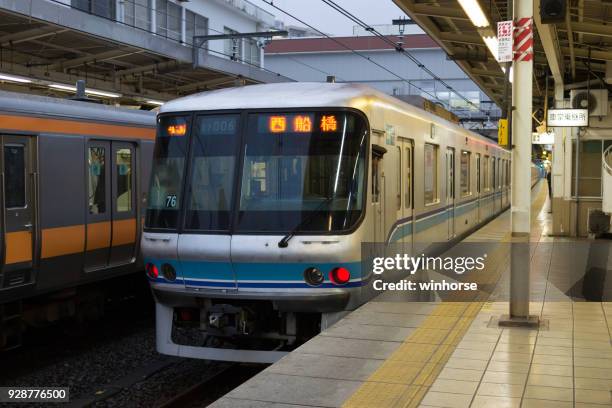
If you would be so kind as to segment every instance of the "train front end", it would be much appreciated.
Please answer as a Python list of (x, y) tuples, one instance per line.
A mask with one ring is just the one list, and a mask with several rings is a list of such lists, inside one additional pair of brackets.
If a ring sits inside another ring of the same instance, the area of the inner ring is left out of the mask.
[(360, 112), (346, 108), (305, 109), (248, 109), (221, 111), (163, 112), (158, 118), (158, 130), (142, 246), (147, 272), (157, 303), (157, 351), (166, 354), (227, 361), (273, 362), (291, 348), (311, 337), (345, 311), (353, 309), (361, 303), (367, 277), (362, 275), (360, 248), (366, 234), (364, 223), (366, 200), (368, 121)]

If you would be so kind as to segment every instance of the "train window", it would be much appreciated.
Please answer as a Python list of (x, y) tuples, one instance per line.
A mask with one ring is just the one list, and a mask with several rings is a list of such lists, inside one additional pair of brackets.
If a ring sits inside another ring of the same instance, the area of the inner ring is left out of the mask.
[(493, 156), (491, 159), (491, 175), (490, 188), (494, 190), (496, 189), (496, 174), (495, 159)]
[(105, 155), (106, 149), (102, 147), (89, 147), (88, 154), (89, 177), (88, 198), (89, 214), (102, 214), (106, 212), (106, 181), (105, 177), (106, 173), (105, 166)]
[(248, 115), (243, 140), (242, 172), (240, 176), (239, 198), (235, 226), (235, 231), (270, 231), (279, 232), (300, 231), (336, 231), (349, 229), (359, 220), (364, 204), (366, 173), (367, 125), (360, 115), (339, 111), (287, 113), (281, 111), (272, 113), (253, 113)]
[(5, 204), (6, 208), (17, 208), (26, 206), (26, 186), (25, 153), (25, 149), (23, 145), (5, 145), (4, 150), (5, 191), (6, 199)]
[(427, 143), (424, 146), (424, 201), (426, 205), (435, 203), (438, 199), (438, 146)]
[(480, 153), (476, 153), (476, 190), (478, 194), (480, 193), (481, 189), (481, 157)]
[(482, 177), (483, 183), (483, 187), (484, 191), (489, 191), (490, 189), (489, 165), (489, 156), (485, 155), (482, 163), (483, 171)]
[(471, 195), (471, 152), (465, 151), (461, 151), (460, 166), (460, 174), (461, 192), (461, 196), (467, 196)]
[(372, 158), (372, 203), (379, 203), (380, 187), (380, 165), (381, 157), (377, 155), (373, 155)]
[(117, 191), (116, 206), (117, 212), (128, 212), (132, 210), (133, 202), (132, 204), (133, 197), (132, 164), (132, 151), (128, 148), (121, 148), (116, 151), (116, 175)]
[(511, 184), (511, 161), (509, 160), (507, 160), (506, 165), (507, 165), (506, 184), (509, 188)]
[(501, 159), (499, 158), (497, 158), (497, 188), (501, 188), (501, 180), (502, 174), (501, 163)]
[(412, 182), (411, 184), (412, 176), (412, 148), (408, 146), (405, 150), (406, 156), (405, 160), (406, 164), (406, 179), (405, 186), (406, 190), (405, 193), (405, 208), (411, 208), (412, 204), (411, 202), (412, 188)]
[(398, 165), (399, 165), (398, 169), (397, 186), (396, 184), (397, 192), (397, 210), (401, 210), (401, 201), (402, 173), (402, 154), (401, 147), (397, 145), (398, 157)]
[(158, 133), (154, 149), (152, 173), (150, 180), (149, 197), (145, 225), (151, 228), (176, 228), (178, 224), (179, 211), (182, 206), (183, 197), (182, 190), (187, 150), (187, 141), (190, 125), (190, 118), (185, 116), (163, 116), (158, 119)]
[[(189, 229), (218, 230), (228, 230), (230, 220), (230, 211), (233, 200), (234, 173), (237, 161), (236, 156), (239, 142), (238, 123), (239, 115), (212, 115), (199, 117), (195, 124), (192, 142), (192, 163), (191, 176), (188, 190), (189, 196), (186, 214), (185, 227)], [(257, 159), (245, 164), (244, 171), (251, 173), (255, 172), (264, 178), (269, 174), (266, 159)], [(264, 190), (262, 194), (266, 194), (264, 182)]]

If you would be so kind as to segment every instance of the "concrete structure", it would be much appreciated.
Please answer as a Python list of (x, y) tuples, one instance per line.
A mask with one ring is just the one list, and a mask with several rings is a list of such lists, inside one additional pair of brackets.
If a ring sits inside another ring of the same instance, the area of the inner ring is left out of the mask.
[[(473, 108), (465, 101), (433, 79), (407, 58), (381, 39), (371, 36), (338, 37), (333, 40), (326, 38), (305, 38), (273, 40), (265, 49), (266, 67), (272, 70), (300, 81), (325, 81), (327, 76), (335, 76), (337, 82), (354, 82), (368, 84), (386, 93), (398, 96), (409, 95), (420, 95), (435, 102), (434, 96), (447, 108), (463, 119), (478, 121), (481, 128), (484, 121), (490, 127), (497, 127), (488, 121), (496, 122), (500, 114), (500, 110), (454, 62), (447, 59), (445, 52), (426, 34), (407, 34), (400, 38), (396, 36), (389, 36), (396, 42), (401, 40), (407, 50), (432, 71), (488, 114)], [(406, 80), (400, 79), (343, 47), (338, 42), (370, 58)], [(414, 26), (408, 26), (415, 32)]]
[(114, 100), (134, 104), (151, 99), (166, 100), (196, 91), (234, 85), (237, 79), (241, 82), (252, 83), (289, 80), (262, 68), (261, 39), (249, 38), (233, 42), (229, 40), (211, 41), (199, 50), (198, 63), (194, 67), (192, 42), (194, 35), (199, 35), (263, 31), (274, 25), (274, 16), (245, 0), (200, 0), (187, 2), (174, 0), (30, 0), (22, 1), (0, 0), (0, 18), (3, 22), (0, 32), (0, 44), (3, 50), (0, 73), (20, 76), (28, 81), (12, 81), (4, 79), (0, 84), (2, 89), (48, 94), (57, 92), (49, 88), (50, 84), (73, 85), (77, 79), (86, 79), (88, 87), (117, 95)]

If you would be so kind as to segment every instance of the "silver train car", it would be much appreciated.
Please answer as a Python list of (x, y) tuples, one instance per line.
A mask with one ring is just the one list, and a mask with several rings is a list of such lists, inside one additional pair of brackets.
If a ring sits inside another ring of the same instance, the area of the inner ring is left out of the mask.
[(409, 253), (416, 243), (453, 242), (486, 222), (510, 205), (510, 153), (488, 139), (366, 86), (350, 84), (290, 83), (258, 85), (202, 93), (166, 103), (158, 117), (158, 132), (142, 246), (146, 269), (156, 301), (157, 350), (164, 354), (218, 360), (272, 362), (281, 357), (288, 348), (303, 341), (370, 299), (372, 274), (361, 266), (362, 242), (402, 243)]
[(22, 329), (28, 325), (38, 325), (73, 315), (80, 306), (98, 304), (102, 282), (143, 270), (139, 247), (142, 220), (144, 213), (142, 197), (146, 197), (155, 133), (155, 114), (88, 103), (6, 92), (0, 92), (0, 182), (0, 350), (20, 345)]

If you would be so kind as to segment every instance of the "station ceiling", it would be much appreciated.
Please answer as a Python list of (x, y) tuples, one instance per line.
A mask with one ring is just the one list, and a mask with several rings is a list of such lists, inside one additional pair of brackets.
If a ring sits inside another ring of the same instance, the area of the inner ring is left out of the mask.
[(201, 51), (200, 64), (194, 68), (191, 47), (127, 26), (54, 3), (41, 0), (32, 0), (32, 9), (24, 8), (25, 3), (0, 0), (0, 74), (18, 75), (34, 80), (26, 84), (0, 80), (0, 89), (64, 97), (68, 96), (65, 92), (49, 87), (50, 83), (73, 85), (79, 79), (86, 79), (87, 88), (121, 94), (113, 102), (137, 105), (147, 100), (165, 101), (194, 92), (251, 83), (284, 81), (289, 80), (247, 65)]
[[(541, 24), (538, 15), (534, 15), (534, 79), (533, 84), (534, 110), (543, 105), (547, 73), (549, 74), (549, 95), (553, 94), (552, 88), (553, 80), (561, 80), (567, 89), (579, 87), (586, 88), (585, 80), (605, 77), (605, 62), (612, 60), (612, 0), (568, 0), (569, 14), (566, 22), (559, 24)], [(486, 46), (479, 33), (456, 0), (392, 0), (435, 40), (482, 89), (487, 95), (501, 106), (503, 105), (505, 76), (499, 64), (487, 50)], [(507, 0), (492, 0), (479, 2), (494, 27), (498, 21), (507, 20)], [(534, 0), (534, 14), (539, 13), (539, 0)], [(487, 61), (483, 60), (483, 55), (488, 55)]]

